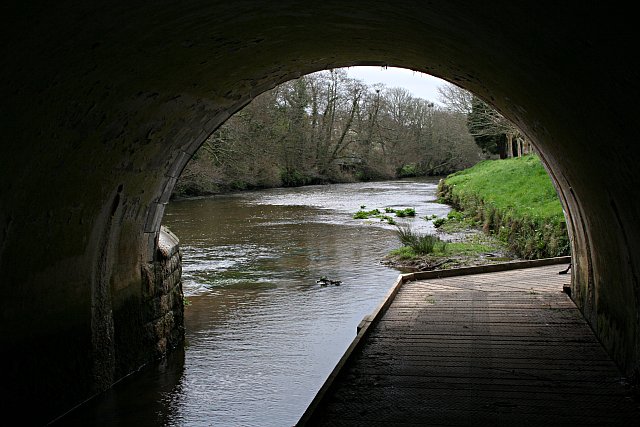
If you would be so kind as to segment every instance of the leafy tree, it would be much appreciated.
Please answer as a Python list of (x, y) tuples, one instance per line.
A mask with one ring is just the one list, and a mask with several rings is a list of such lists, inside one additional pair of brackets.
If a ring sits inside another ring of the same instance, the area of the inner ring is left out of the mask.
[(467, 125), (470, 133), (474, 138), (476, 143), (482, 150), (485, 154), (499, 154), (502, 159), (506, 156), (504, 129), (500, 126), (501, 122), (496, 112), (485, 103), (478, 98), (474, 96), (472, 100), (472, 106), (471, 111), (467, 117)]

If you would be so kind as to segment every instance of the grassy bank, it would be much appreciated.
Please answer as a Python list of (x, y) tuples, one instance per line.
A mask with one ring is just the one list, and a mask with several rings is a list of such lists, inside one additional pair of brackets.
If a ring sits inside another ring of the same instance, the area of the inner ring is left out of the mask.
[(442, 241), (439, 236), (435, 235), (412, 233), (399, 228), (397, 232), (400, 242), (403, 246), (390, 252), (383, 261), (384, 264), (407, 271), (428, 271), (436, 269), (445, 269), (489, 264), (513, 260), (503, 244), (494, 237), (475, 230), (464, 229), (464, 237), (457, 241)]
[(440, 201), (451, 205), (466, 217), (481, 226), (486, 233), (493, 234), (508, 245), (509, 249), (523, 259), (534, 259), (567, 255), (570, 248), (563, 211), (553, 184), (537, 156), (528, 155), (520, 158), (484, 161), (471, 168), (450, 175), (439, 183), (438, 194)]

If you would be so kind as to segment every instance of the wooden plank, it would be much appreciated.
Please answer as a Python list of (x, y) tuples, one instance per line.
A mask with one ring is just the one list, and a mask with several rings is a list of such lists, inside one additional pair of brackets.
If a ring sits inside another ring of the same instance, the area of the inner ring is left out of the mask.
[(369, 322), (359, 346), (332, 379), (332, 387), (298, 425), (544, 425), (624, 425), (640, 416), (639, 404), (632, 400), (625, 379), (599, 343), (573, 303), (562, 290), (567, 284), (567, 276), (558, 275), (558, 265), (551, 263), (545, 266), (488, 273), (483, 270), (440, 273), (405, 275), (402, 279), (407, 282), (378, 310), (375, 322)]

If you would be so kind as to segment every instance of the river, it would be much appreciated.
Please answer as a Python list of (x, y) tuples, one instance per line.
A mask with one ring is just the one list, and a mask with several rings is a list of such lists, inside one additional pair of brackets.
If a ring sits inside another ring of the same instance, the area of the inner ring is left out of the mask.
[[(423, 218), (430, 215), (445, 216), (451, 208), (435, 201), (437, 179), (416, 180), (342, 184), (256, 191), (171, 202), (167, 207), (163, 223), (179, 237), (183, 255), (183, 290), (186, 298), (185, 317), (186, 340), (184, 348), (166, 360), (132, 375), (61, 420), (66, 425), (203, 426), (291, 426), (296, 423), (355, 336), (358, 323), (375, 309), (401, 272), (380, 263), (385, 254), (399, 245), (394, 226), (378, 219), (356, 220), (351, 217), (358, 209), (415, 208), (417, 216), (395, 220), (410, 223), (415, 231), (434, 232), (433, 223)], [(339, 281), (340, 285), (321, 286), (315, 282), (322, 276)]]

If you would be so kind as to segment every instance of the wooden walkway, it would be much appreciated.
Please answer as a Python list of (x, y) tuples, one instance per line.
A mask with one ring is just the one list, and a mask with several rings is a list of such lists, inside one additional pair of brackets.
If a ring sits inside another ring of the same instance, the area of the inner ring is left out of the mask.
[(409, 425), (432, 426), (640, 426), (640, 410), (619, 370), (605, 352), (574, 304), (563, 290), (572, 276), (557, 274), (567, 266), (556, 264), (540, 267), (422, 280), (400, 280), (376, 313), (377, 319), (367, 318), (353, 344), (297, 425), (350, 426), (386, 426)]

